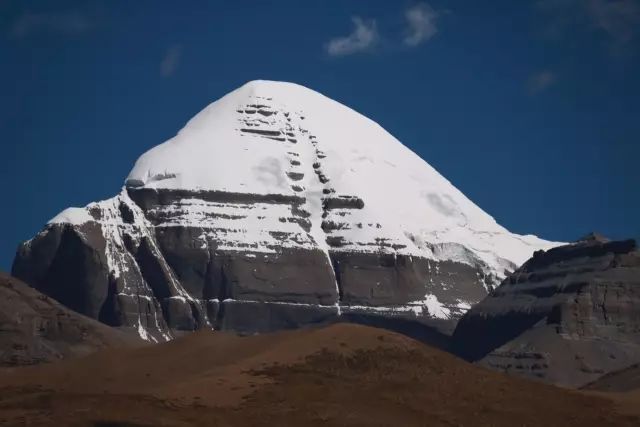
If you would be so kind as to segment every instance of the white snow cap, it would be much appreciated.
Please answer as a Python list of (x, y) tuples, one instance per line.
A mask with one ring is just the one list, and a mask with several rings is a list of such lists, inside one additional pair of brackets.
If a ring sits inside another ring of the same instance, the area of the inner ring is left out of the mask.
[(71, 207), (64, 210), (58, 214), (47, 223), (50, 224), (64, 224), (81, 225), (87, 222), (94, 221), (94, 217), (93, 219), (86, 208)]
[[(137, 161), (126, 182), (126, 186), (165, 189), (212, 190), (243, 193), (299, 195), (319, 204), (328, 191), (337, 196), (356, 196), (364, 202), (364, 208), (352, 213), (350, 219), (354, 223), (372, 223), (374, 227), (355, 227), (342, 233), (346, 240), (367, 241), (366, 233), (376, 233), (391, 237), (406, 244), (408, 253), (435, 259), (457, 257), (464, 262), (468, 256), (482, 260), (499, 272), (511, 262), (519, 266), (538, 249), (545, 249), (557, 245), (531, 235), (521, 236), (510, 233), (478, 207), (426, 162), (373, 121), (345, 106), (303, 86), (290, 83), (257, 80), (250, 82), (208, 106), (188, 122), (176, 136), (143, 154)], [(326, 178), (319, 181), (318, 170)], [(472, 252), (459, 249), (460, 244)]]

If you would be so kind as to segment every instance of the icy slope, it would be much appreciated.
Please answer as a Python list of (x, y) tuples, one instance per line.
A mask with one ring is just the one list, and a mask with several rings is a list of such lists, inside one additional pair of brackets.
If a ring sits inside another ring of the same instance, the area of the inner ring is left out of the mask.
[[(310, 213), (319, 213), (324, 200), (332, 195), (362, 201), (363, 209), (349, 211), (347, 224), (345, 210), (332, 210), (324, 219), (326, 229), (337, 223), (340, 228), (328, 233), (333, 241), (340, 240), (342, 249), (363, 249), (368, 245), (380, 249), (375, 239), (386, 239), (385, 250), (443, 260), (456, 257), (462, 262), (471, 262), (470, 258), (477, 257), (488, 265), (492, 273), (502, 278), (504, 269), (520, 265), (537, 249), (546, 249), (554, 245), (531, 235), (519, 236), (509, 232), (473, 203), (433, 168), (376, 123), (343, 105), (307, 88), (291, 83), (253, 80), (210, 105), (198, 114), (172, 139), (150, 150), (139, 158), (127, 179), (127, 186), (166, 189), (213, 190), (243, 193), (292, 195), (305, 197)], [(248, 224), (245, 234), (238, 235), (238, 239), (251, 239), (256, 231)], [(312, 223), (319, 222), (322, 218), (312, 217)], [(324, 240), (325, 235), (318, 233), (318, 240)], [(184, 222), (198, 219), (186, 216)], [(464, 246), (468, 251), (463, 250), (452, 243)]]

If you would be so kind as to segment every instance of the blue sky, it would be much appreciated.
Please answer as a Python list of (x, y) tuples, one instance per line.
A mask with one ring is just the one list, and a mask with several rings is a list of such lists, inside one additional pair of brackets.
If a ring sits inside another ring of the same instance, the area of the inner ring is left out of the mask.
[(4, 163), (0, 169), (3, 201), (0, 211), (0, 269), (9, 269), (18, 243), (35, 235), (50, 218), (67, 206), (79, 206), (115, 195), (139, 154), (173, 136), (191, 116), (208, 104), (247, 81), (259, 78), (297, 82), (326, 94), (377, 121), (454, 183), (461, 191), (510, 230), (556, 240), (573, 240), (594, 229), (615, 238), (640, 236), (640, 0), (440, 1), (215, 1), (167, 2), (145, 1), (4, 1), (0, 5), (0, 132)]

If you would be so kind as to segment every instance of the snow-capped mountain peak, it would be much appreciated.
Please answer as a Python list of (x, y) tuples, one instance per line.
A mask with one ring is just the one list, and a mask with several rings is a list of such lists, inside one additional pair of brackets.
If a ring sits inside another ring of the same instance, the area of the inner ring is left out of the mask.
[(80, 312), (113, 325), (132, 328), (147, 340), (166, 340), (176, 331), (208, 327), (256, 332), (332, 320), (336, 315), (356, 322), (368, 316), (395, 317), (450, 333), (458, 318), (536, 250), (556, 245), (533, 236), (521, 236), (508, 232), (427, 163), (372, 120), (310, 89), (291, 83), (252, 81), (214, 102), (192, 118), (176, 136), (143, 154), (136, 162), (120, 194), (108, 200), (66, 210), (53, 218), (43, 232), (21, 246), (14, 265), (14, 274)]
[[(248, 83), (211, 104), (191, 119), (175, 137), (143, 154), (138, 160), (126, 181), (128, 186), (138, 188), (201, 190), (268, 195), (277, 194), (306, 198), (309, 211), (317, 211), (327, 199), (357, 200), (364, 205), (362, 209), (349, 211), (350, 224), (332, 232), (332, 237), (341, 237), (352, 250), (354, 243), (370, 244), (376, 239), (387, 239), (396, 247), (392, 251), (439, 259), (454, 255), (464, 260), (473, 254), (490, 265), (500, 277), (505, 268), (521, 264), (537, 249), (554, 245), (532, 236), (518, 236), (510, 233), (472, 202), (432, 167), (376, 123), (353, 110), (310, 89), (293, 83), (256, 80)], [(453, 242), (471, 250), (472, 254), (454, 248)], [(326, 222), (337, 219), (330, 215)]]

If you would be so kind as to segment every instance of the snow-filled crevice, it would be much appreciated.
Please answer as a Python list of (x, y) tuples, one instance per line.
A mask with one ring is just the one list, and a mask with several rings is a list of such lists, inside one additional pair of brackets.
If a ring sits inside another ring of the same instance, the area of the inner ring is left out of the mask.
[(317, 137), (309, 133), (302, 125), (301, 115), (288, 113), (287, 120), (291, 121), (294, 116), (297, 124), (295, 136), (297, 141), (304, 141), (297, 152), (296, 159), (291, 159), (298, 165), (306, 165), (307, 174), (305, 195), (307, 200), (305, 206), (310, 215), (311, 228), (309, 232), (318, 246), (323, 252), (335, 285), (336, 300), (335, 305), (338, 315), (341, 315), (342, 289), (337, 271), (332, 259), (329, 246), (327, 242), (327, 235), (322, 225), (327, 214), (326, 196), (334, 192), (329, 179), (322, 169), (322, 161), (326, 156), (318, 147)]

